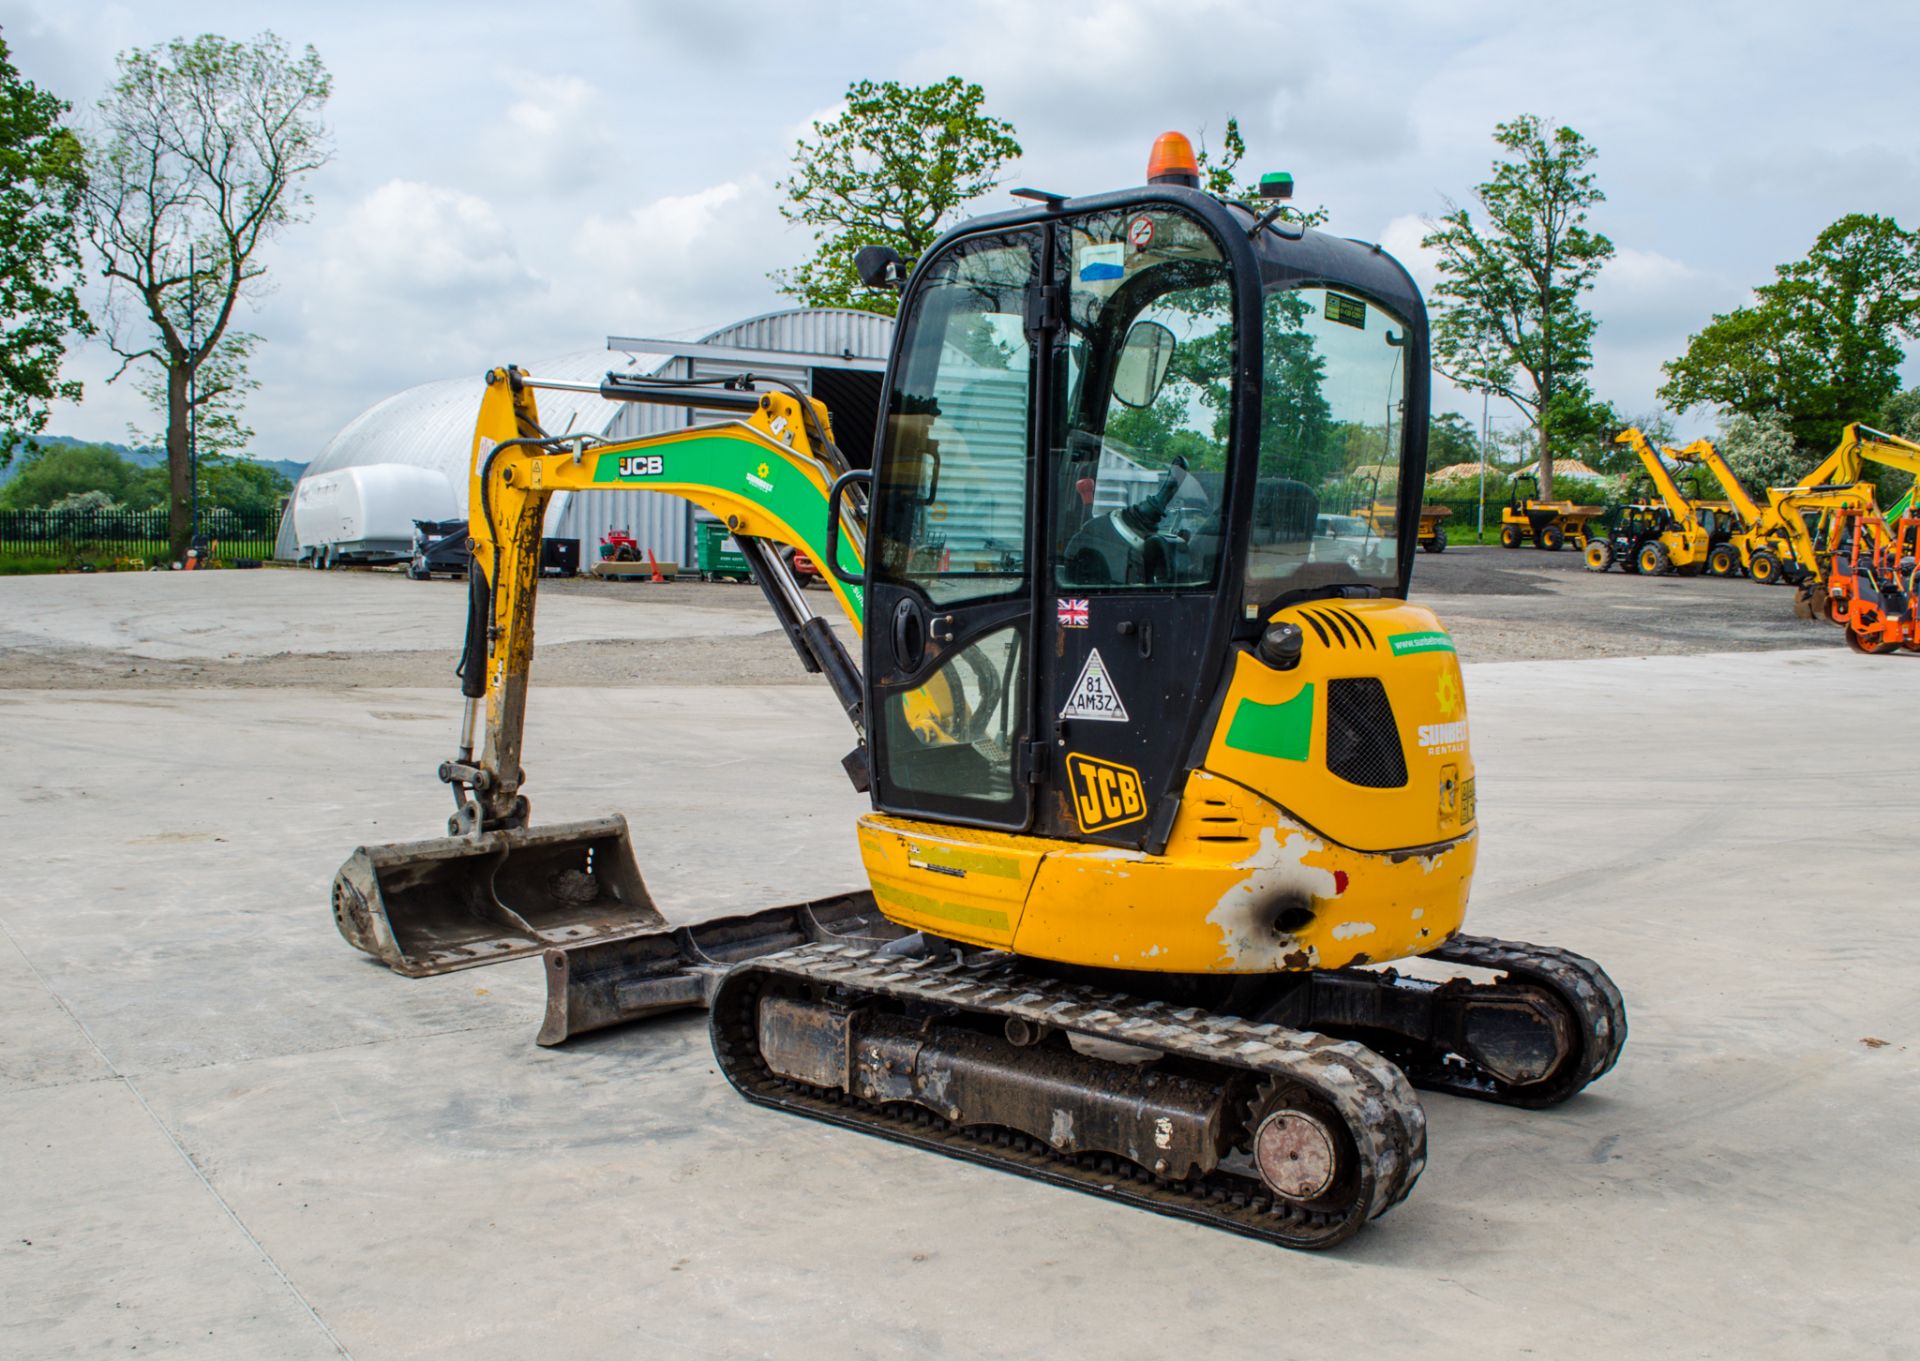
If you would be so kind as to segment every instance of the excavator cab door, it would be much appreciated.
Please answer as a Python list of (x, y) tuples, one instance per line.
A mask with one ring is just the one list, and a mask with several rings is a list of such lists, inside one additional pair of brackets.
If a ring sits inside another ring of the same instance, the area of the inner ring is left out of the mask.
[(1045, 233), (1032, 227), (966, 236), (921, 265), (903, 302), (869, 514), (865, 646), (872, 787), (877, 808), (963, 824), (1022, 831), (1030, 822), (1032, 625), (1030, 554), (1036, 481), (1031, 453), (1036, 425), (1041, 334), (1029, 326), (1029, 305), (1046, 260)]

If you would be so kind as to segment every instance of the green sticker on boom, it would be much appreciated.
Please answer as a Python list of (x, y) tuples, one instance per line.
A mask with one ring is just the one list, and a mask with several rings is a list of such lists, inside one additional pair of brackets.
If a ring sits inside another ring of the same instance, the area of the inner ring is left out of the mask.
[(1391, 636), (1389, 640), (1391, 651), (1396, 656), (1425, 652), (1444, 651), (1451, 652), (1456, 650), (1449, 635), (1441, 631), (1429, 631)]
[[(601, 484), (621, 484), (693, 498), (693, 489), (710, 488), (747, 499), (781, 520), (804, 542), (800, 545), (815, 563), (825, 566), (825, 500), (823, 491), (751, 440), (731, 435), (682, 438), (660, 447), (646, 447), (632, 454), (600, 453), (594, 466), (594, 481)], [(863, 569), (847, 537), (839, 536), (840, 562), (850, 575), (861, 576)], [(856, 583), (843, 587), (855, 612), (863, 610), (863, 588)]]

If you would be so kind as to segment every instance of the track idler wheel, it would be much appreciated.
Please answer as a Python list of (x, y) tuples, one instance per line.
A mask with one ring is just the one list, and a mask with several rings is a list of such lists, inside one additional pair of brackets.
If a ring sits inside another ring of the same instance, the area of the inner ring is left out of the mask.
[(1296, 1083), (1266, 1083), (1249, 1107), (1248, 1144), (1251, 1159), (1265, 1186), (1285, 1202), (1307, 1209), (1333, 1209), (1352, 1200), (1354, 1175), (1358, 1159), (1351, 1137), (1337, 1114)]

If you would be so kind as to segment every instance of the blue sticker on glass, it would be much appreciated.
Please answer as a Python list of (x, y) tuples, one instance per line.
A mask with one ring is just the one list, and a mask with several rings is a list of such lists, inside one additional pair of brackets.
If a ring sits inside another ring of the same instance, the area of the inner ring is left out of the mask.
[(1082, 283), (1116, 282), (1124, 277), (1124, 243), (1087, 245), (1080, 251), (1078, 278)]

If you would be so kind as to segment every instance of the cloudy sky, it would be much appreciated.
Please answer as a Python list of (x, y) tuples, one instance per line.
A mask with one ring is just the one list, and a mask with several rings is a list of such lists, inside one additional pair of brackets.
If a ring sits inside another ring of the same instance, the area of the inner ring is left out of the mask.
[[(1440, 1), (1312, 5), (1206, 0), (993, 0), (804, 6), (713, 0), (551, 0), (546, 5), (342, 0), (310, 5), (0, 0), (0, 26), (24, 75), (87, 111), (113, 77), (116, 52), (202, 32), (249, 37), (267, 23), (293, 44), (313, 43), (337, 79), (329, 114), (337, 155), (311, 182), (312, 217), (269, 248), (273, 287), (245, 323), (264, 338), (248, 413), (261, 455), (306, 460), (363, 407), (414, 383), (601, 344), (608, 334), (692, 335), (782, 305), (765, 274), (806, 257), (811, 239), (778, 217), (776, 184), (809, 120), (829, 113), (851, 79), (928, 81), (956, 73), (986, 86), (989, 110), (1013, 122), (1028, 153), (1007, 183), (1086, 193), (1139, 182), (1152, 136), (1168, 127), (1216, 137), (1228, 114), (1242, 121), (1252, 170), (1290, 169), (1302, 201), (1330, 207), (1332, 230), (1385, 243), (1430, 284), (1418, 247), (1423, 221), (1487, 176), (1493, 123), (1525, 111), (1574, 126), (1595, 143), (1607, 200), (1593, 220), (1619, 247), (1597, 290), (1596, 389), (1632, 414), (1653, 408), (1660, 366), (1712, 312), (1732, 307), (1843, 212), (1877, 212), (1920, 225), (1920, 148), (1903, 107), (1920, 20), (1912, 4), (1628, 1), (1586, 6)], [(84, 403), (56, 411), (52, 432), (116, 440), (145, 415), (129, 380), (108, 388), (109, 357), (90, 346), (70, 366), (88, 385)]]

